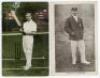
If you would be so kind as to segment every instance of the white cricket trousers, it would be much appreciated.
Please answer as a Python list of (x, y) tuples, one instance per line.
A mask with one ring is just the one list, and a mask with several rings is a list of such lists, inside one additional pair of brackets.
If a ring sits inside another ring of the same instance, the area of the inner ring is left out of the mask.
[(32, 55), (32, 51), (34, 39), (35, 38), (31, 35), (26, 35), (24, 36), (23, 37), (23, 49), (25, 54), (26, 60), (26, 64), (27, 66), (31, 66)]
[(71, 40), (71, 45), (72, 57), (72, 63), (76, 63), (77, 59), (77, 54), (76, 56), (77, 49), (78, 49), (80, 53), (80, 57), (81, 61), (82, 62), (86, 61), (85, 52), (85, 45), (84, 40), (74, 41), (76, 40)]

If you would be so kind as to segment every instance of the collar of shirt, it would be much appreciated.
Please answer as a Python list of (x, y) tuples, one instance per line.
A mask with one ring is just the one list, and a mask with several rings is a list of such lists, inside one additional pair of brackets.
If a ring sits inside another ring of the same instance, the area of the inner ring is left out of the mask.
[(78, 16), (73, 16), (73, 18), (74, 18), (77, 23), (78, 21)]
[(33, 21), (32, 18), (29, 22), (28, 20), (27, 23), (29, 23)]

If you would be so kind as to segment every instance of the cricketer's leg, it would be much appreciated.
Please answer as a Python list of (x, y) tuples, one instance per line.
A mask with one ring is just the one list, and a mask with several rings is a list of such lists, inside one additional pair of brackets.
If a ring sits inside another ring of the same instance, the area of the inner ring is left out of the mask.
[(33, 42), (33, 36), (25, 36), (27, 37), (23, 38), (23, 47), (26, 59), (26, 66), (23, 68), (26, 70), (30, 69), (31, 65), (32, 58), (32, 54)]
[(81, 59), (81, 63), (88, 64), (89, 64), (91, 63), (86, 60), (85, 51), (85, 45), (84, 40), (80, 40), (79, 42), (78, 40), (78, 48), (80, 53)]
[(76, 54), (77, 48), (77, 41), (71, 40), (71, 46), (72, 58), (72, 64), (76, 64), (77, 58)]

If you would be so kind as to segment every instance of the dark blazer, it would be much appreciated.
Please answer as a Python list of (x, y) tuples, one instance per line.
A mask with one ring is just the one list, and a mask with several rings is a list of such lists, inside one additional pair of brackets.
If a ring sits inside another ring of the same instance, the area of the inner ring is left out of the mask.
[(71, 40), (79, 40), (83, 39), (84, 27), (83, 26), (82, 19), (78, 17), (78, 22), (76, 22), (74, 18), (72, 17), (74, 16), (70, 16), (66, 21), (65, 24), (65, 28), (64, 28), (67, 33), (68, 33)]

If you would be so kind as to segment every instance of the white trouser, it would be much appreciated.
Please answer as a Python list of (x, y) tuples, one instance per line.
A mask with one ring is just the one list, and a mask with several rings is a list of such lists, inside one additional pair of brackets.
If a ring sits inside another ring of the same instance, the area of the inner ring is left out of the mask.
[(33, 36), (28, 35), (24, 35), (26, 36), (23, 36), (23, 49), (25, 54), (26, 60), (26, 65), (30, 66), (31, 65), (32, 55), (32, 51), (34, 39)]
[(76, 40), (71, 40), (71, 45), (72, 57), (72, 63), (76, 63), (77, 59), (77, 54), (76, 56), (77, 49), (77, 47), (80, 53), (81, 62), (82, 62), (86, 61), (85, 52), (85, 45), (84, 40), (74, 41)]

